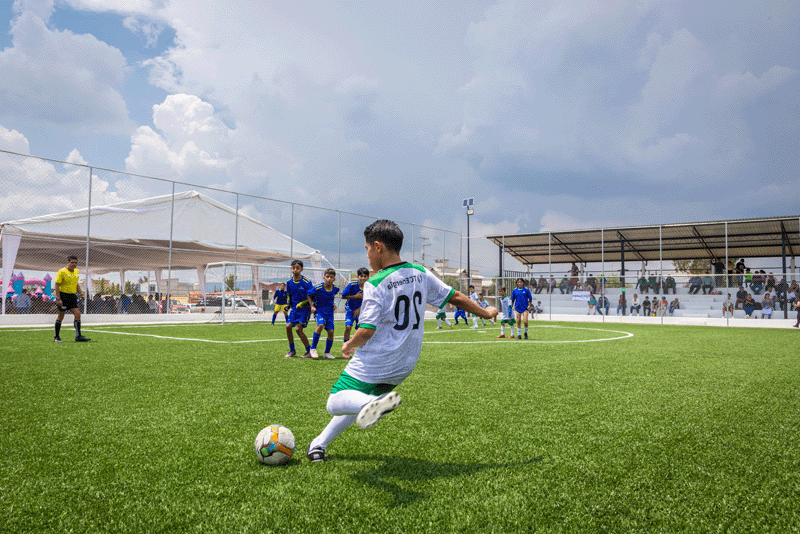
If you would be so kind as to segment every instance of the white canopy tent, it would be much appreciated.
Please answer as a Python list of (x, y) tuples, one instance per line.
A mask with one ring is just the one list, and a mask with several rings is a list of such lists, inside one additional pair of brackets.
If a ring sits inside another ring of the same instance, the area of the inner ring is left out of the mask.
[[(123, 286), (125, 271), (155, 271), (158, 288), (163, 270), (197, 269), (201, 289), (205, 291), (205, 268), (207, 264), (220, 262), (283, 263), (295, 258), (311, 261), (312, 266), (320, 267), (324, 258), (320, 252), (256, 220), (239, 213), (234, 209), (194, 191), (186, 192), (36, 217), (0, 223), (0, 243), (2, 247), (3, 290), (16, 269), (55, 271), (65, 266), (68, 255), (79, 257), (79, 269), (87, 274), (86, 285), (90, 288), (91, 274), (120, 273)], [(4, 297), (1, 312), (6, 313)], [(88, 241), (88, 263), (85, 257)]]

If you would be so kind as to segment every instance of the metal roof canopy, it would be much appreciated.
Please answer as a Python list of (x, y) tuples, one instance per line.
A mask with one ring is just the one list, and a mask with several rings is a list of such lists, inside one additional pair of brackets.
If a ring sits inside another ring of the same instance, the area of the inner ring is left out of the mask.
[(643, 226), (506, 235), (495, 235), (486, 237), (525, 265), (556, 263), (580, 263), (621, 262), (623, 249), (625, 261), (680, 260), (728, 258), (782, 257), (784, 241), (787, 256), (796, 256), (800, 250), (800, 216), (779, 217)]

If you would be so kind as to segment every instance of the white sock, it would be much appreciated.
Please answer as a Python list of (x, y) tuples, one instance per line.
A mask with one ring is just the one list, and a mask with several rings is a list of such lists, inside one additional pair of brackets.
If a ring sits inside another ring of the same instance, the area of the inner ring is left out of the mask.
[(517, 336), (520, 336), (521, 334), (520, 328), (518, 326), (517, 328)]
[(477, 316), (474, 316), (473, 319), (474, 326), (477, 327), (478, 325), (477, 320)]
[(329, 443), (333, 441), (337, 437), (353, 423), (357, 419), (357, 414), (349, 414), (347, 415), (340, 415), (334, 416), (330, 422), (325, 428), (320, 435), (315, 438), (309, 445), (309, 449), (320, 447), (325, 449)]
[(442, 325), (441, 320), (442, 319), (437, 319), (437, 323), (439, 328), (441, 328)]
[(352, 414), (358, 414), (365, 405), (378, 397), (355, 390), (344, 390), (330, 395), (328, 399), (326, 408), (329, 413), (334, 416)]
[(447, 325), (449, 326), (453, 326), (451, 322), (447, 319), (445, 318), (444, 320)]
[(529, 333), (528, 332), (528, 328), (527, 325), (524, 329), (525, 334)]

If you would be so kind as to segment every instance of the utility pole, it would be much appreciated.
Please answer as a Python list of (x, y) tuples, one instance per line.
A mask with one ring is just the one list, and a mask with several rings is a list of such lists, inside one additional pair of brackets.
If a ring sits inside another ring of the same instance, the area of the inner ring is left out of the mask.
[(422, 266), (425, 266), (425, 247), (430, 245), (426, 242), (431, 240), (429, 239), (431, 238), (423, 237), (419, 237), (419, 238), (422, 242), (421, 246), (422, 250)]

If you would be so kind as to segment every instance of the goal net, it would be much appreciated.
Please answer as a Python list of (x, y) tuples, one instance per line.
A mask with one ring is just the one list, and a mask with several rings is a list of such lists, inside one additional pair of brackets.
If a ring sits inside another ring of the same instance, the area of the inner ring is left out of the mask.
[[(223, 262), (208, 264), (205, 271), (205, 284), (207, 289), (204, 299), (196, 305), (202, 306), (204, 313), (219, 313), (222, 323), (229, 320), (246, 321), (272, 320), (273, 298), (276, 291), (292, 277), (289, 265), (269, 265), (249, 263)], [(326, 267), (304, 267), (302, 274), (315, 285), (322, 283)], [(340, 293), (351, 280), (352, 271), (345, 269), (336, 269), (336, 278), (334, 282), (340, 289)], [(337, 310), (341, 311), (344, 307), (337, 297)]]

